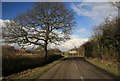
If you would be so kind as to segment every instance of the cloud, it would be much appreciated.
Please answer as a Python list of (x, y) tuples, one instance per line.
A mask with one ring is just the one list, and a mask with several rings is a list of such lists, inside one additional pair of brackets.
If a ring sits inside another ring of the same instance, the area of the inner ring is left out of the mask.
[(1, 18), (0, 20), (0, 45), (2, 45), (2, 40), (3, 42), (2, 37), (2, 26), (4, 26), (3, 20)]
[[(50, 43), (49, 48), (57, 48), (63, 51), (67, 51), (75, 47), (78, 47), (84, 43), (88, 41), (88, 38), (81, 38), (77, 36), (71, 36), (71, 39), (66, 41), (66, 42), (61, 43), (58, 47), (58, 45), (51, 44)], [(33, 45), (25, 46), (25, 48), (30, 49), (32, 49), (34, 46), (36, 48), (38, 46), (31, 44)], [(15, 43), (10, 45), (15, 46), (16, 49), (20, 49), (19, 45)], [(3, 26), (4, 25), (3, 20), (0, 20), (0, 26)], [(83, 27), (82, 29), (81, 27), (80, 32), (85, 32), (86, 31)], [(7, 19), (7, 21), (8, 21), (8, 20)]]
[(3, 43), (4, 39), (2, 39), (2, 27), (6, 26), (5, 25), (4, 21), (5, 22), (9, 22), (11, 20), (4, 20), (0, 19), (0, 45), (1, 45), (5, 44)]
[[(26, 48), (28, 50), (33, 50), (37, 48), (38, 46), (39, 45), (30, 44), (32, 45), (24, 46), (24, 48)], [(13, 43), (8, 45), (13, 46), (16, 48), (14, 49), (21, 49), (21, 48), (17, 43)]]
[(0, 19), (0, 28), (3, 28), (1, 27), (6, 25), (5, 24), (4, 22), (9, 22), (11, 20), (4, 20)]
[(77, 4), (73, 3), (72, 2), (71, 7), (74, 11), (75, 13), (76, 11), (77, 15), (81, 16), (85, 16), (90, 18), (95, 21), (100, 22), (98, 21), (103, 21), (103, 20), (106, 16), (111, 15), (111, 17), (117, 16), (118, 15), (118, 11), (115, 7), (111, 6), (113, 5), (107, 2), (81, 2), (83, 3), (79, 3)]
[(67, 51), (75, 47), (79, 47), (80, 46), (89, 40), (89, 38), (80, 38), (76, 36), (71, 36), (71, 39), (66, 41), (67, 42), (61, 43), (58, 47), (58, 45), (51, 44), (49, 48), (57, 48), (63, 51)]
[[(62, 51), (67, 51), (75, 47), (79, 47), (80, 46), (89, 40), (89, 38), (80, 38), (76, 36), (71, 36), (71, 39), (66, 41), (66, 42), (61, 43), (60, 45), (50, 44), (49, 43), (48, 49), (53, 49), (57, 48), (61, 50)], [(31, 44), (33, 45), (25, 46), (25, 48), (29, 50), (37, 48), (38, 46)], [(20, 48), (18, 44), (10, 44), (13, 46), (17, 49), (21, 49)]]
[(0, 19), (0, 29), (3, 25), (4, 27), (4, 20)]
[(81, 33), (85, 33), (86, 31), (86, 29), (84, 28), (82, 28), (78, 31)]

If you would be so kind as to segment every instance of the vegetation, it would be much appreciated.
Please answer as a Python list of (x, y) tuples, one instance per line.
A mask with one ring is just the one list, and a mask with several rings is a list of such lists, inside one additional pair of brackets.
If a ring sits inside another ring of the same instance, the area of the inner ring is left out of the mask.
[(4, 77), (3, 80), (11, 81), (12, 80), (17, 79), (21, 79), (19, 80), (24, 79), (30, 81), (30, 80), (37, 79), (44, 73), (54, 66), (62, 61), (63, 60), (56, 60), (58, 61), (54, 61), (54, 62), (44, 66), (38, 67), (33, 69), (29, 69), (25, 71), (23, 71), (19, 73), (11, 75), (7, 77)]
[(120, 32), (119, 34), (120, 28), (118, 26), (119, 19), (117, 18), (112, 19), (114, 20), (108, 20), (108, 18), (106, 18), (104, 23), (103, 23), (99, 25), (94, 28), (94, 33), (91, 39), (92, 40), (90, 40), (86, 43), (81, 46), (81, 47), (79, 48), (84, 47), (84, 51), (85, 57), (90, 57), (97, 58), (105, 60), (120, 61), (119, 55), (120, 51)]
[[(25, 70), (28, 70), (27, 73), (23, 71), (23, 74), (26, 73), (25, 77), (30, 76), (34, 76), (34, 71), (32, 70), (28, 71), (30, 70), (27, 69), (31, 69), (48, 64), (62, 57), (63, 56), (59, 55), (63, 53), (58, 49), (49, 49), (48, 51), (48, 47), (50, 43), (59, 44), (59, 42), (65, 41), (68, 39), (71, 32), (72, 26), (73, 28), (75, 24), (74, 21), (74, 13), (66, 7), (64, 3), (35, 3), (32, 8), (25, 13), (17, 16), (15, 19), (8, 21), (10, 22), (5, 22), (5, 27), (3, 27), (3, 33), (2, 31), (3, 38), (7, 44), (13, 43), (17, 43), (18, 45), (22, 47), (22, 49), (18, 50), (13, 47), (8, 45), (4, 45), (2, 48), (3, 57), (2, 58), (2, 75), (5, 76), (18, 73)], [(117, 65), (120, 61), (120, 26), (119, 28), (120, 18), (116, 17), (111, 20), (109, 17), (106, 17), (103, 23), (100, 24), (94, 27), (93, 32), (93, 34), (90, 40), (78, 48), (79, 54), (80, 54), (86, 58), (92, 58), (92, 60), (88, 60), (96, 65), (105, 69), (108, 69), (111, 73), (115, 72), (114, 74), (118, 75), (117, 74), (118, 68), (117, 70)], [(39, 47), (38, 49), (34, 50), (29, 50), (23, 49), (23, 47), (29, 45), (38, 45)], [(42, 70), (38, 68), (35, 70), (36, 76)], [(63, 54), (68, 55), (68, 51)], [(21, 78), (23, 76), (16, 75)]]
[(109, 73), (114, 74), (112, 75), (119, 76), (120, 77), (118, 69), (118, 66), (119, 68), (118, 64), (109, 62), (110, 61), (104, 61), (106, 60), (102, 61), (104, 60), (99, 60), (95, 58), (87, 58), (86, 60), (90, 63), (91, 63), (100, 68), (108, 72)]
[(29, 69), (30, 69), (41, 66), (48, 64), (60, 58), (62, 58), (62, 56), (58, 54), (52, 54), (48, 55), (47, 60), (44, 61), (44, 56), (43, 58), (42, 54), (36, 54), (28, 53), (24, 51), (24, 53), (22, 50), (22, 52), (18, 50), (15, 50), (14, 47), (10, 46), (6, 45), (8, 46), (3, 46), (2, 55), (3, 55), (2, 60), (2, 74), (3, 76), (7, 76), (13, 74)]
[(71, 31), (71, 30), (75, 23), (74, 22), (74, 15), (73, 11), (69, 10), (64, 3), (35, 3), (32, 8), (33, 9), (28, 10), (26, 13), (19, 15), (14, 19), (6, 23), (5, 27), (3, 27), (3, 37), (7, 43), (17, 43), (21, 46), (23, 47), (27, 45), (31, 45), (32, 44), (37, 45), (43, 48), (44, 48), (45, 56), (46, 57), (47, 57), (48, 51), (48, 46), (50, 43), (59, 44), (59, 42), (64, 41), (68, 39), (69, 39), (69, 35)]
[[(8, 21), (10, 22), (5, 22), (5, 26), (1, 28), (3, 28), (2, 35), (5, 43), (9, 44), (13, 44), (14, 43), (18, 44), (21, 48), (20, 50), (15, 50), (14, 47), (8, 46), (3, 46), (3, 59), (2, 57), (3, 76), (6, 76), (11, 75), (11, 74), (20, 72), (24, 70), (30, 69), (44, 65), (52, 62), (57, 59), (63, 57), (60, 55), (61, 51), (57, 49), (52, 49), (48, 50), (48, 45), (52, 43), (57, 44), (59, 44), (59, 42), (65, 41), (68, 39), (71, 32), (71, 30), (75, 23), (74, 22), (74, 15), (73, 11), (69, 10), (64, 3), (35, 3), (32, 8), (24, 13), (17, 16), (12, 20)], [(36, 50), (25, 50), (24, 47), (31, 45), (36, 45), (40, 47)]]
[(63, 52), (58, 49), (49, 49), (48, 52), (49, 56), (51, 54), (59, 54), (57, 55), (61, 54), (63, 54), (61, 53)]
[[(93, 34), (90, 40), (81, 46), (79, 48), (79, 52), (83, 54), (86, 59), (90, 58), (92, 59), (88, 61), (90, 62), (105, 70), (106, 70), (116, 75), (119, 75), (117, 74), (118, 72), (118, 68), (117, 64), (118, 65), (120, 61), (120, 40), (119, 42), (120, 38), (120, 28), (119, 26), (120, 22), (120, 18), (118, 17), (114, 17), (112, 20), (109, 16), (107, 17), (106, 17), (102, 23), (98, 25), (93, 28)], [(118, 8), (118, 5), (114, 4), (115, 7)], [(95, 60), (93, 59), (97, 59), (97, 61)]]

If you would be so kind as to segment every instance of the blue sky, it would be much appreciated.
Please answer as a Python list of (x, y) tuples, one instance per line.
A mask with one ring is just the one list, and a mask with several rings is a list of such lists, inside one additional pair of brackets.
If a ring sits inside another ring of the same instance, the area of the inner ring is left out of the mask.
[[(3, 20), (7, 20), (15, 18), (18, 14), (22, 14), (23, 13), (27, 10), (31, 8), (33, 4), (33, 2), (3, 2), (2, 5), (2, 15), (3, 13), (2, 18)], [(87, 17), (81, 16), (77, 16), (79, 15), (75, 14), (75, 20), (77, 23), (75, 29), (74, 31), (73, 29), (73, 34), (77, 35), (78, 37), (85, 38), (90, 36), (90, 32), (89, 29), (90, 31), (91, 29), (92, 23), (93, 23), (91, 19)], [(71, 3), (67, 3), (67, 7), (70, 8), (71, 8)], [(84, 31), (80, 33), (79, 31), (82, 27), (82, 29), (85, 29), (85, 30), (82, 30)], [(88, 30), (87, 33), (86, 31), (86, 28)], [(75, 4), (77, 4), (76, 2)]]
[[(76, 26), (75, 26), (73, 31), (71, 32), (73, 32), (71, 36), (71, 40), (69, 40), (62, 44), (58, 48), (62, 50), (67, 50), (71, 49), (75, 47), (78, 47), (85, 42), (88, 41), (89, 37), (91, 37), (91, 34), (93, 26), (99, 24), (104, 21), (104, 18), (109, 15), (111, 15), (111, 19), (112, 17), (117, 15), (117, 11), (110, 3), (106, 2), (78, 2), (72, 3), (74, 2), (68, 2), (70, 3), (66, 3), (66, 4), (68, 8), (73, 10), (75, 13), (74, 17), (75, 15)], [(2, 2), (2, 20), (9, 20), (15, 18), (16, 16), (25, 12), (32, 7), (33, 3), (34, 2)], [(57, 47), (55, 45), (51, 45), (51, 48)]]
[(11, 19), (15, 18), (18, 14), (21, 14), (25, 12), (26, 10), (31, 8), (33, 3), (31, 2), (32, 3), (28, 2), (3, 2), (2, 5), (2, 17), (4, 20)]

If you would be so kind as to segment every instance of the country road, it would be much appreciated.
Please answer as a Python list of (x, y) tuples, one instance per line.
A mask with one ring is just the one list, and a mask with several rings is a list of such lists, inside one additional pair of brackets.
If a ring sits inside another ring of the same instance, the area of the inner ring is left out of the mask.
[(41, 79), (81, 79), (79, 80), (84, 81), (86, 79), (115, 79), (107, 73), (102, 70), (98, 68), (97, 68), (84, 60), (83, 58), (77, 57), (69, 57), (65, 59), (64, 58), (63, 62), (60, 63), (55, 66), (51, 69), (45, 73), (40, 77), (38, 78)]

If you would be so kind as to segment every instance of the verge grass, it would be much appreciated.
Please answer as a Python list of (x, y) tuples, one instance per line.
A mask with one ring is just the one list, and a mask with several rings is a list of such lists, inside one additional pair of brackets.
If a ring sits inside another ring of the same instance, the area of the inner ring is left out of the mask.
[(119, 72), (119, 68), (117, 62), (116, 64), (106, 61), (95, 59), (89, 58), (85, 58), (86, 60), (87, 61), (92, 64), (110, 73), (116, 76), (119, 76), (120, 78)]

